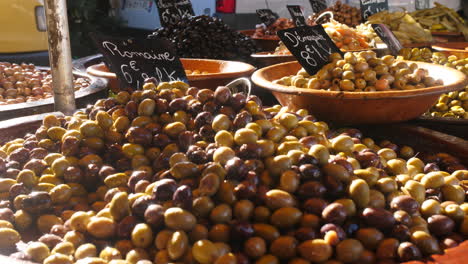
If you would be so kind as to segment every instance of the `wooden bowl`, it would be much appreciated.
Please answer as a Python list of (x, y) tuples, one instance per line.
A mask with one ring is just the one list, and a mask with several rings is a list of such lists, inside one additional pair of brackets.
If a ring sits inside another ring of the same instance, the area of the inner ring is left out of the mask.
[(275, 35), (273, 36), (269, 36), (258, 38), (260, 37), (253, 37), (254, 32), (255, 34), (255, 29), (250, 29), (252, 30), (240, 30), (239, 32), (252, 38), (254, 41), (256, 45), (260, 50), (261, 51), (274, 51), (278, 45), (279, 43), (279, 37)]
[[(4, 120), (19, 117), (32, 115), (54, 111), (54, 97), (31, 102), (6, 105), (0, 105), (0, 120)], [(107, 97), (107, 80), (102, 78), (91, 76), (81, 72), (74, 71), (73, 73), (75, 77), (79, 77), (91, 79), (91, 84), (87, 87), (79, 90), (75, 92), (75, 99), (77, 108), (86, 107), (87, 104), (94, 103), (98, 99)], [(40, 67), (45, 69), (47, 67)]]
[(304, 108), (309, 110), (320, 119), (345, 124), (368, 124), (398, 122), (412, 119), (419, 116), (429, 109), (438, 98), (440, 94), (462, 89), (468, 81), (464, 74), (456, 70), (446, 67), (427, 63), (417, 62), (418, 66), (429, 70), (429, 75), (437, 79), (443, 79), (445, 84), (441, 86), (420, 89), (400, 91), (370, 92), (342, 92), (290, 87), (272, 83), (272, 82), (285, 76), (295, 75), (302, 66), (297, 62), (286, 62), (257, 70), (252, 77), (253, 82), (258, 86), (272, 92), (281, 104), (295, 110)]
[(463, 59), (468, 58), (468, 42), (451, 42), (447, 43), (440, 43), (433, 45), (432, 46), (433, 49), (437, 51), (441, 52), (448, 56), (453, 55), (457, 56), (459, 59)]
[[(256, 67), (246, 63), (234, 61), (213, 60), (207, 59), (188, 59), (182, 58), (181, 61), (185, 69), (193, 71), (196, 70), (209, 72), (209, 74), (188, 75), (189, 85), (201, 88), (215, 89), (219, 86), (224, 85), (235, 79), (242, 77), (249, 77)], [(104, 63), (100, 63), (89, 66), (86, 70), (88, 74), (108, 79), (111, 91), (119, 91), (120, 86), (115, 73), (111, 72)]]

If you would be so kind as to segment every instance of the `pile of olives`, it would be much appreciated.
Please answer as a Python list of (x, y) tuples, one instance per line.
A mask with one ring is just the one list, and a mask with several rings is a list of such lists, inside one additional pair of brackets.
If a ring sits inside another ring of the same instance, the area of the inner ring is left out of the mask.
[[(347, 4), (343, 4), (341, 1), (337, 1), (334, 5), (329, 7), (325, 9), (319, 13), (312, 16), (309, 16), (308, 20), (308, 24), (314, 25), (317, 18), (325, 12), (333, 12), (333, 19), (343, 24), (345, 24), (351, 27), (355, 27), (361, 24), (362, 19), (361, 16), (361, 11), (359, 8), (353, 7)], [(327, 23), (330, 19), (329, 17)]]
[(273, 39), (278, 39), (277, 32), (281, 30), (287, 29), (295, 27), (295, 25), (292, 19), (282, 18), (278, 18), (275, 22), (267, 26), (263, 23), (256, 26), (256, 29), (252, 37), (255, 38), (266, 38), (270, 37)]
[(362, 92), (369, 92), (395, 90), (408, 90), (424, 88), (443, 84), (443, 80), (436, 80), (428, 75), (428, 71), (422, 68), (418, 68), (417, 64), (395, 60), (395, 56), (387, 55), (381, 58), (377, 58), (375, 51), (362, 51), (360, 52), (346, 52), (343, 57), (338, 53), (331, 54), (330, 59), (331, 63), (327, 64), (314, 75), (310, 76), (303, 68), (294, 76), (287, 76), (275, 81), (273, 83), (301, 88), (316, 89), (331, 91)]
[[(146, 82), (143, 88), (130, 94), (122, 90), (113, 98), (98, 100), (95, 104), (64, 118), (51, 115), (44, 118), (42, 126), (33, 133), (7, 143), (0, 148), (0, 248), (16, 251), (11, 257), (47, 264), (89, 263), (132, 264), (165, 263), (235, 264), (264, 263), (389, 263), (421, 259), (462, 243), (468, 233), (468, 205), (466, 198), (468, 171), (456, 157), (441, 153), (435, 155), (418, 153), (408, 146), (398, 146), (386, 140), (378, 144), (355, 129), (331, 130), (326, 123), (318, 121), (305, 110), (289, 111), (279, 106), (264, 107), (257, 97), (232, 92), (226, 87), (218, 87), (215, 91), (190, 87), (182, 82), (158, 83)], [(31, 236), (31, 229), (39, 236), (26, 244), (18, 241)]]
[(399, 54), (398, 59), (406, 60), (419, 61), (428, 62), (432, 62), (433, 55), (432, 51), (428, 48), (403, 48), (399, 51), (398, 56)]
[[(19, 65), (19, 64), (4, 62), (0, 62), (0, 105), (4, 105), (28, 102), (32, 102), (43, 99), (49, 98), (53, 96), (52, 79), (50, 72), (38, 69), (32, 64), (23, 63)], [(74, 79), (74, 85), (75, 91), (87, 87), (91, 84), (89, 79), (82, 77)]]
[(203, 58), (214, 59), (237, 60), (246, 60), (250, 59), (250, 55), (257, 51), (254, 41), (249, 37), (242, 34), (232, 29), (219, 18), (206, 16), (195, 16), (193, 17), (184, 17), (176, 23), (167, 27), (161, 27), (147, 37), (150, 38), (166, 38), (172, 41), (176, 49), (179, 56), (183, 58)]
[[(456, 91), (441, 95), (435, 104), (425, 115), (434, 117), (457, 118), (468, 119), (468, 85), (463, 91)], [(427, 48), (420, 49), (414, 48), (413, 49), (405, 48), (400, 51), (400, 59), (431, 62), (456, 69), (468, 75), (468, 58), (460, 59), (456, 55), (451, 55), (447, 57), (444, 53), (438, 52), (433, 53)]]
[(424, 114), (434, 117), (438, 117), (455, 118), (468, 119), (468, 85), (464, 90), (460, 91), (456, 91), (441, 95), (438, 100), (436, 104), (430, 109), (428, 113)]

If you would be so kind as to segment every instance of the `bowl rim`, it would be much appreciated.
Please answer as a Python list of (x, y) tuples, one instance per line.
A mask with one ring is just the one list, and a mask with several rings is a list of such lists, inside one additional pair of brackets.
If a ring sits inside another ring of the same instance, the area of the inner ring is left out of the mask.
[(203, 74), (191, 75), (187, 75), (188, 80), (202, 80), (222, 78), (227, 78), (240, 76), (254, 72), (257, 68), (252, 65), (244, 62), (236, 61), (222, 60), (210, 59), (188, 58), (181, 58), (181, 62), (184, 61), (193, 61), (208, 62), (206, 61), (213, 62), (217, 62), (221, 64), (234, 64), (245, 67), (245, 69), (241, 71), (229, 72), (223, 72)]
[(386, 91), (366, 92), (352, 92), (334, 91), (316, 90), (304, 88), (300, 88), (276, 84), (263, 78), (264, 73), (275, 69), (280, 66), (290, 66), (300, 64), (296, 61), (291, 61), (265, 67), (254, 72), (251, 78), (256, 85), (264, 89), (274, 92), (321, 97), (335, 97), (338, 99), (344, 99), (375, 100), (393, 98), (405, 98), (438, 94), (440, 94), (461, 89), (468, 83), (468, 77), (463, 73), (457, 70), (443, 66), (424, 62), (404, 61), (405, 62), (418, 64), (418, 67), (422, 67), (426, 66), (444, 68), (444, 69), (452, 72), (455, 76), (457, 81), (453, 83), (425, 88), (409, 90)]
[(251, 57), (256, 58), (290, 58), (294, 56), (291, 54), (277, 54), (271, 53), (275, 51), (263, 51), (259, 52), (251, 54)]
[[(241, 71), (229, 72), (224, 72), (204, 74), (191, 75), (187, 75), (187, 80), (197, 80), (220, 79), (229, 78), (246, 75), (252, 73), (257, 69), (252, 65), (247, 63), (236, 61), (219, 60), (211, 59), (186, 58), (180, 58), (181, 62), (184, 61), (198, 61), (202, 62), (206, 61), (217, 62), (221, 64), (225, 64), (228, 63), (233, 64), (242, 65), (245, 69)], [(97, 64), (92, 65), (86, 68), (86, 72), (89, 74), (106, 78), (117, 78), (116, 74), (112, 72), (108, 71), (108, 72), (101, 70), (102, 67), (106, 65), (102, 62)]]
[(439, 43), (432, 45), (432, 48), (440, 52), (444, 51), (447, 52), (455, 52), (468, 53), (468, 49), (456, 49), (458, 48), (449, 47), (449, 46), (463, 43), (464, 44), (466, 48), (468, 48), (468, 42), (448, 42), (446, 43)]

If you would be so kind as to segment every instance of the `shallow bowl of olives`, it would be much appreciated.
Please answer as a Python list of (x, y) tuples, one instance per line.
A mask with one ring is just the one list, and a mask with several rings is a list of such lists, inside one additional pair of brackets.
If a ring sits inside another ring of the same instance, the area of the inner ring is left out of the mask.
[(447, 43), (439, 43), (435, 45), (432, 46), (433, 49), (437, 51), (441, 52), (447, 55), (448, 56), (453, 55), (458, 56), (456, 57), (460, 59), (464, 59), (468, 58), (468, 42), (451, 42)]
[[(215, 89), (217, 87), (225, 84), (237, 78), (249, 76), (255, 69), (255, 67), (246, 63), (235, 61), (214, 60), (208, 59), (190, 59), (182, 58), (181, 61), (186, 72), (189, 82), (191, 86), (204, 87), (211, 89)], [(89, 66), (86, 70), (88, 74), (108, 79), (110, 88), (113, 91), (119, 91), (119, 85), (115, 73), (109, 71), (108, 67), (104, 63), (100, 63)]]
[[(25, 67), (24, 72), (17, 69), (14, 73), (2, 72), (5, 68), (5, 63), (1, 63), (0, 76), (0, 91), (4, 94), (0, 96), (0, 121), (15, 118), (54, 111), (54, 103), (52, 85), (51, 81), (50, 68), (25, 64), (15, 66), (9, 69)], [(74, 79), (73, 83), (77, 107), (84, 107), (90, 103), (92, 103), (99, 99), (107, 96), (107, 80), (89, 75), (83, 72), (74, 70), (73, 75)]]
[(464, 74), (456, 70), (442, 66), (419, 62), (415, 62), (419, 68), (427, 69), (430, 76), (436, 79), (443, 79), (444, 85), (430, 87), (411, 90), (395, 90), (368, 92), (357, 92), (331, 91), (292, 87), (274, 83), (272, 82), (286, 76), (294, 75), (302, 68), (298, 62), (286, 62), (257, 70), (252, 76), (253, 82), (258, 86), (271, 92), (282, 105), (294, 109), (306, 108), (320, 119), (345, 124), (365, 124), (398, 122), (416, 118), (428, 110), (442, 93), (458, 90), (463, 88), (468, 81)]

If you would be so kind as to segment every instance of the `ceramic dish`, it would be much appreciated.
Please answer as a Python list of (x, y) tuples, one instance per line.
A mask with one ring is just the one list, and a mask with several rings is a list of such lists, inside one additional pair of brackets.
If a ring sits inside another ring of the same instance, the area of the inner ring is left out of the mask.
[(286, 62), (257, 70), (252, 77), (253, 82), (258, 86), (272, 92), (281, 104), (292, 109), (298, 109), (305, 108), (309, 110), (320, 119), (346, 124), (386, 123), (404, 121), (416, 118), (428, 110), (438, 98), (440, 94), (462, 89), (468, 81), (464, 74), (456, 70), (442, 66), (426, 63), (416, 62), (419, 67), (427, 69), (431, 77), (444, 80), (444, 85), (412, 90), (376, 92), (345, 92), (317, 90), (284, 86), (272, 82), (285, 76), (295, 75), (301, 67), (298, 62)]

